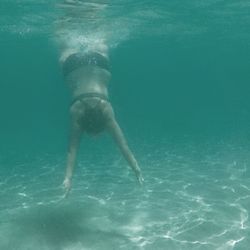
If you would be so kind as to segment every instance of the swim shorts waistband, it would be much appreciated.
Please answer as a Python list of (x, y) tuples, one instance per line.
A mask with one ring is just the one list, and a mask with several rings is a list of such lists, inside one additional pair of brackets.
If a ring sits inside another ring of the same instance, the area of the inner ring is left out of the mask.
[(81, 100), (85, 98), (98, 98), (102, 100), (109, 101), (107, 96), (103, 94), (99, 93), (84, 93), (82, 94), (81, 94), (74, 98), (71, 103), (71, 106), (76, 102), (79, 100)]

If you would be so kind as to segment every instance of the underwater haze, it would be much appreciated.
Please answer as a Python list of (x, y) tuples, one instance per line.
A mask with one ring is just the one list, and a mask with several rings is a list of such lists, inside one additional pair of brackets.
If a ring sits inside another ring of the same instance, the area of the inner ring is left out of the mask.
[[(0, 115), (0, 250), (109, 250), (113, 249), (144, 250), (248, 250), (250, 243), (250, 34), (250, 2), (246, 0), (137, 0), (99, 0), (94, 1), (72, 0), (0, 0), (0, 7)], [(131, 170), (110, 137), (105, 134), (92, 138), (84, 135), (74, 173), (71, 192), (67, 199), (62, 199), (63, 194), (62, 183), (64, 178), (68, 145), (70, 96), (68, 87), (64, 81), (59, 61), (61, 53), (65, 48), (85, 51), (107, 46), (111, 64), (112, 79), (109, 88), (110, 96), (117, 118), (140, 165), (145, 181), (144, 185), (140, 186)]]

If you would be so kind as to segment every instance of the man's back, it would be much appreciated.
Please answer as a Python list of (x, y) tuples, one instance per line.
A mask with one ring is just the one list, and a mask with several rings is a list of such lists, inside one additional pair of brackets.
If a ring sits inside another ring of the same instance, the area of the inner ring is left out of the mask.
[(109, 62), (106, 56), (96, 52), (90, 52), (86, 53), (75, 53), (68, 56), (63, 63), (63, 70), (66, 81), (69, 85), (72, 91), (73, 99), (80, 95), (87, 93), (94, 93), (102, 95), (108, 97), (108, 93), (107, 88), (108, 82), (110, 81), (111, 75), (109, 71)]
[(110, 80), (111, 76), (110, 72), (97, 66), (81, 66), (81, 67), (77, 69), (72, 72), (67, 76), (66, 77), (66, 83), (70, 86), (72, 93), (72, 97), (75, 98), (80, 95), (82, 94), (89, 93), (95, 93), (103, 95), (107, 97), (108, 95), (107, 86)]

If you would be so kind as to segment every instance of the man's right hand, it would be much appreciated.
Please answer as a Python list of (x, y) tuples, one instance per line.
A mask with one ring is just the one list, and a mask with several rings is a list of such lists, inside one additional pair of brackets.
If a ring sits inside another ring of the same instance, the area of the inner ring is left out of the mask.
[(140, 185), (143, 185), (144, 181), (144, 179), (141, 173), (141, 171), (139, 167), (137, 165), (136, 171), (135, 169), (137, 179)]
[(141, 172), (138, 176), (137, 174), (137, 178), (138, 180), (140, 185), (143, 185), (144, 181), (144, 179), (141, 174)]
[(70, 191), (71, 187), (71, 180), (69, 178), (65, 178), (63, 183), (63, 187), (65, 191), (64, 197), (65, 199), (68, 195)]

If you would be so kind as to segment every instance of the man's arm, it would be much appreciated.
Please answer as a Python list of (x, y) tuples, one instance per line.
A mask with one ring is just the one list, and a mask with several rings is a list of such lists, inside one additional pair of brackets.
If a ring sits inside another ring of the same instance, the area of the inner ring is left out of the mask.
[(133, 154), (128, 146), (127, 142), (119, 125), (114, 117), (114, 115), (113, 114), (111, 120), (110, 118), (107, 125), (108, 129), (115, 141), (124, 157), (135, 173), (138, 180), (140, 184), (142, 184), (144, 180), (142, 176), (141, 171), (135, 158)]
[(77, 152), (79, 147), (81, 136), (81, 129), (80, 127), (74, 119), (72, 119), (72, 122), (70, 136), (69, 147), (67, 157), (67, 163), (65, 177), (63, 184), (63, 185), (65, 189), (65, 196), (67, 196), (70, 190), (71, 186), (71, 179), (73, 174), (73, 170), (75, 165)]

